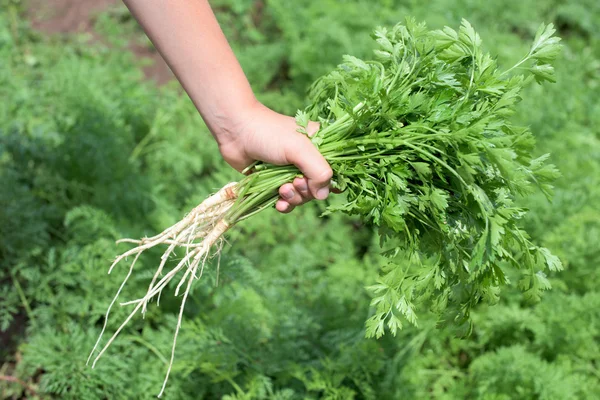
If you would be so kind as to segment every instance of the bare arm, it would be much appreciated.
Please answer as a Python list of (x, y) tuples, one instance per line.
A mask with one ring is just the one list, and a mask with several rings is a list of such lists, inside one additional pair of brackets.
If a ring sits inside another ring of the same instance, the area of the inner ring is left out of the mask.
[(203, 0), (124, 0), (126, 4), (170, 67), (194, 103), (218, 141), (226, 140), (220, 136), (227, 132), (229, 121), (235, 118), (238, 112), (254, 105), (256, 100), (248, 82), (219, 25), (207, 1)]
[[(170, 67), (196, 106), (216, 140), (224, 159), (239, 171), (257, 159), (276, 164), (295, 164), (303, 173), (305, 178), (295, 180), (293, 184), (286, 184), (279, 190), (282, 198), (275, 207), (283, 212), (291, 211), (294, 206), (312, 198), (323, 199), (327, 197), (329, 181), (332, 175), (330, 167), (318, 151), (306, 137), (296, 132), (296, 125), (293, 118), (279, 114), (265, 107), (257, 101), (247, 80), (217, 21), (207, 0), (123, 0)], [(317, 125), (313, 123), (309, 128), (316, 132)]]

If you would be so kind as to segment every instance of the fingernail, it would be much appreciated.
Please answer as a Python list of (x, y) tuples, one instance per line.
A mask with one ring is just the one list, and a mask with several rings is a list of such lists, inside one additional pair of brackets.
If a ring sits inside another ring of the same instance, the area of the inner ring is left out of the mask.
[(329, 188), (325, 187), (317, 190), (316, 197), (317, 199), (322, 200), (326, 199), (328, 196), (329, 192)]
[(286, 190), (288, 191), (284, 191), (283, 195), (282, 193), (282, 198), (286, 200), (289, 200), (293, 198), (294, 196), (294, 191), (292, 190)]
[(308, 188), (307, 184), (305, 180), (302, 180), (301, 183), (298, 184), (298, 190), (303, 191), (307, 191), (308, 189)]

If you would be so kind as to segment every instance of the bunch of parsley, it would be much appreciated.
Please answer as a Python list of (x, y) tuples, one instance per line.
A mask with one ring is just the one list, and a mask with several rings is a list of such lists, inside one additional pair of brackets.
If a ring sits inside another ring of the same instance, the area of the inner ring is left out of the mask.
[(554, 80), (553, 62), (562, 49), (552, 25), (541, 25), (529, 51), (514, 67), (501, 71), (493, 57), (483, 51), (481, 38), (464, 19), (459, 29), (428, 30), (425, 25), (410, 19), (390, 30), (381, 27), (373, 34), (379, 48), (375, 50), (375, 60), (363, 60), (350, 56), (334, 71), (318, 80), (311, 89), (312, 106), (297, 116), (299, 124), (305, 127), (309, 119), (319, 119), (322, 128), (312, 140), (332, 166), (336, 185), (346, 193), (347, 200), (342, 206), (330, 206), (327, 211), (357, 215), (378, 227), (385, 253), (391, 260), (377, 284), (371, 287), (376, 313), (367, 322), (367, 336), (382, 336), (386, 324), (393, 333), (402, 327), (401, 316), (416, 325), (415, 303), (426, 303), (442, 316), (443, 321), (460, 325), (469, 321), (470, 309), (481, 300), (497, 301), (500, 286), (507, 284), (506, 267), (521, 269), (519, 284), (527, 299), (536, 300), (550, 285), (544, 271), (562, 269), (560, 261), (545, 248), (534, 245), (519, 224), (526, 211), (514, 204), (517, 198), (538, 189), (550, 196), (551, 182), (559, 175), (554, 166), (546, 164), (547, 155), (533, 159), (534, 137), (527, 128), (513, 125), (510, 120), (524, 86), (534, 80), (540, 83)]
[[(459, 30), (428, 31), (425, 25), (409, 19), (391, 30), (379, 29), (374, 35), (379, 47), (375, 52), (377, 60), (364, 61), (348, 55), (340, 67), (317, 81), (311, 88), (312, 106), (297, 115), (299, 130), (305, 134), (309, 119), (318, 119), (321, 129), (310, 139), (332, 166), (336, 186), (347, 193), (347, 203), (329, 207), (327, 212), (356, 214), (378, 227), (384, 252), (391, 260), (378, 284), (372, 287), (376, 312), (367, 322), (367, 336), (382, 336), (386, 323), (393, 334), (402, 327), (401, 316), (416, 325), (415, 303), (429, 303), (436, 312), (446, 313), (445, 320), (459, 325), (468, 321), (471, 308), (482, 299), (497, 300), (499, 287), (507, 282), (503, 266), (512, 265), (523, 270), (519, 284), (529, 298), (537, 299), (550, 285), (543, 271), (561, 269), (560, 261), (546, 249), (534, 245), (518, 224), (526, 211), (514, 204), (516, 197), (530, 192), (537, 186), (548, 195), (557, 172), (553, 166), (543, 164), (548, 156), (532, 159), (534, 140), (528, 129), (512, 125), (508, 119), (514, 111), (521, 89), (534, 78), (539, 82), (553, 80), (552, 62), (561, 50), (552, 26), (541, 26), (528, 54), (511, 69), (500, 73), (493, 58), (481, 50), (481, 38), (465, 20)], [(137, 240), (125, 239), (138, 245), (117, 257), (111, 268), (126, 257), (135, 255), (130, 271), (141, 253), (155, 246), (169, 244), (145, 296), (124, 304), (137, 305), (94, 359), (94, 365), (130, 319), (177, 277), (180, 281), (176, 294), (186, 281), (164, 390), (175, 354), (175, 343), (187, 297), (198, 273), (201, 277), (207, 255), (220, 252), (223, 235), (237, 223), (258, 213), (277, 201), (279, 187), (301, 173), (294, 165), (278, 166), (258, 162), (249, 167), (254, 172), (238, 183), (231, 183), (193, 209), (184, 219), (154, 237)], [(186, 256), (158, 281), (166, 261), (177, 247), (186, 248)], [(531, 73), (527, 76), (508, 73), (522, 67)], [(106, 316), (120, 294), (118, 290)]]

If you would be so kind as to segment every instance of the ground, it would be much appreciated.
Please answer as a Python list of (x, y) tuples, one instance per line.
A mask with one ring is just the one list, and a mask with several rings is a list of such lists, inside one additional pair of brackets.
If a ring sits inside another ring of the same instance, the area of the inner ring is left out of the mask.
[[(90, 33), (95, 40), (101, 41), (102, 39), (94, 30), (94, 21), (98, 13), (121, 4), (120, 0), (28, 0), (28, 17), (33, 27), (41, 32), (51, 34), (60, 34), (82, 32)], [(171, 71), (158, 52), (151, 48), (139, 44), (131, 43), (129, 47), (136, 56), (151, 59), (153, 63), (143, 68), (146, 78), (154, 80), (161, 85), (174, 78)]]

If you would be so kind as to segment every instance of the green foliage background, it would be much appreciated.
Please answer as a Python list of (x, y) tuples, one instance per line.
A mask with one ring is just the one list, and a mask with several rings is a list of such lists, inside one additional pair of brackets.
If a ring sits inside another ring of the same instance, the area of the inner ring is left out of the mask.
[[(552, 204), (539, 193), (524, 203), (531, 211), (525, 224), (533, 239), (560, 256), (567, 270), (550, 278), (553, 287), (538, 304), (526, 304), (517, 289), (507, 288), (496, 306), (481, 306), (474, 312), (474, 334), (463, 340), (450, 328), (436, 329), (435, 318), (422, 311), (418, 328), (406, 327), (395, 337), (388, 335), (379, 340), (364, 339), (364, 321), (373, 313), (365, 286), (373, 283), (382, 264), (373, 232), (355, 220), (335, 215), (319, 218), (324, 205), (313, 203), (284, 216), (270, 211), (243, 223), (232, 235), (221, 260), (218, 287), (215, 268), (196, 284), (187, 308), (174, 366), (165, 399), (594, 399), (600, 397), (600, 245), (600, 3), (594, 0), (562, 1), (384, 0), (375, 3), (367, 0), (213, 0), (220, 21), (261, 101), (288, 115), (305, 105), (305, 90), (312, 81), (339, 63), (343, 54), (368, 55), (372, 46), (369, 34), (376, 25), (393, 25), (409, 14), (433, 27), (457, 26), (463, 16), (473, 24), (501, 65), (508, 65), (525, 53), (539, 22), (555, 22), (566, 47), (557, 67), (557, 85), (529, 86), (516, 119), (537, 134), (539, 155), (548, 152), (562, 173)], [(85, 399), (147, 399), (158, 393), (166, 368), (179, 300), (165, 295), (159, 308), (152, 306), (144, 320), (135, 320), (93, 371), (84, 364), (100, 329), (103, 314), (126, 271), (122, 269), (106, 276), (108, 264), (118, 251), (114, 239), (149, 235), (178, 220), (184, 212), (237, 175), (223, 163), (205, 126), (176, 83), (160, 88), (144, 80), (133, 56), (125, 48), (126, 39), (143, 37), (123, 7), (98, 16), (96, 27), (111, 45), (89, 44), (86, 36), (46, 37), (29, 29), (19, 1), (0, 0), (0, 332), (8, 339), (0, 350), (0, 376), (16, 376), (44, 398)], [(159, 254), (150, 254), (138, 263), (135, 276), (123, 295), (131, 298), (143, 291)], [(22, 385), (0, 379), (0, 395), (5, 398), (32, 398)], [(113, 322), (126, 314), (120, 309)]]

